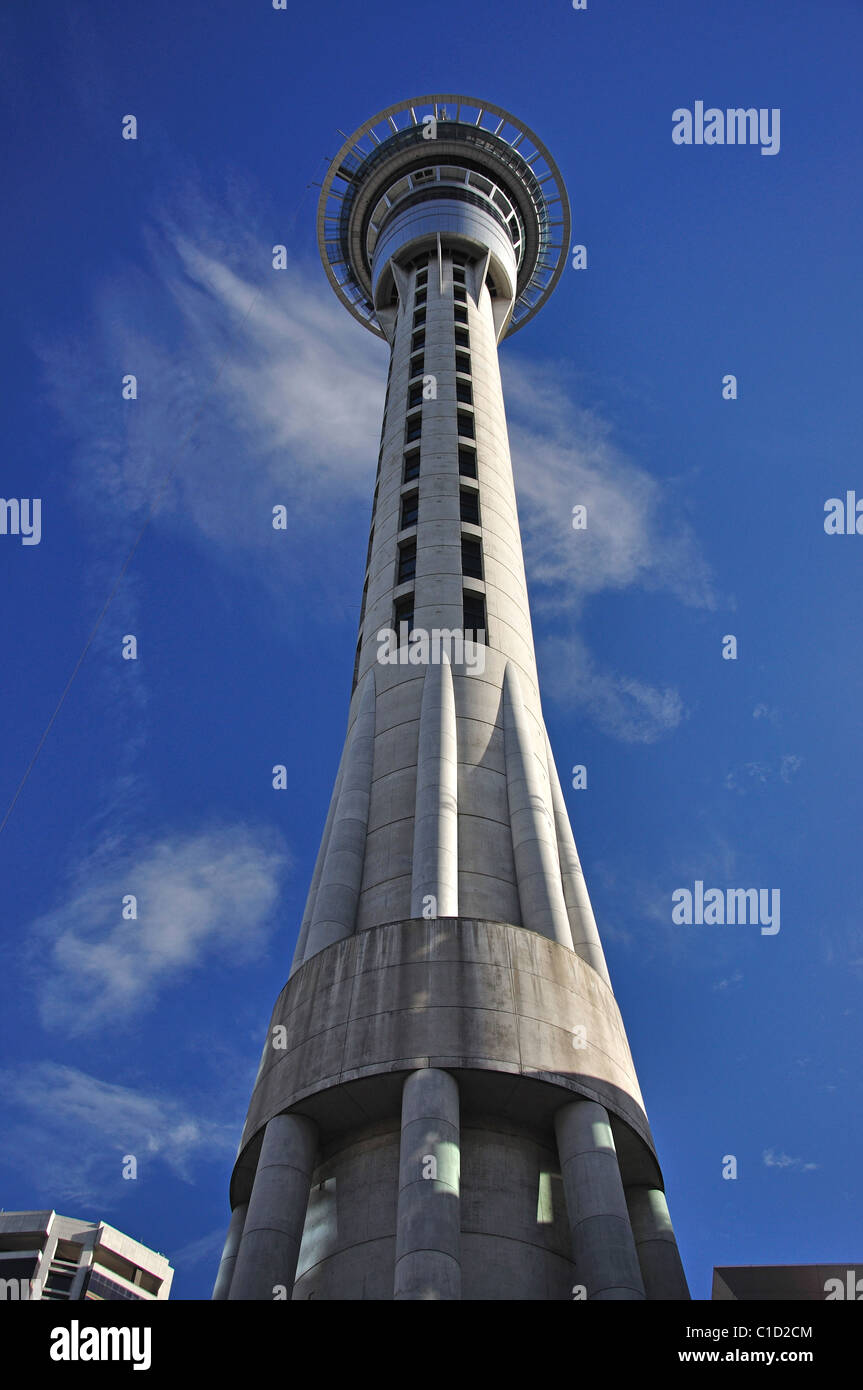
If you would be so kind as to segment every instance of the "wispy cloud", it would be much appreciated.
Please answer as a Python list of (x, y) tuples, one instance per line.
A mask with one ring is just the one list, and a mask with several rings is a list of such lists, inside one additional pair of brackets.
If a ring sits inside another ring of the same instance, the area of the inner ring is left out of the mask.
[[(234, 824), (189, 835), (154, 839), (130, 849), (115, 841), (105, 841), (75, 873), (65, 901), (33, 924), (30, 941), (40, 956), (35, 974), (43, 1025), (75, 1034), (95, 1031), (109, 1023), (128, 1022), (153, 1004), (160, 992), (174, 986), (213, 955), (248, 960), (264, 948), (289, 858), (278, 834)], [(130, 894), (136, 898), (137, 919), (123, 919), (123, 900)]]
[(783, 1152), (778, 1152), (772, 1148), (763, 1152), (762, 1159), (764, 1166), (771, 1168), (790, 1169), (803, 1172), (813, 1171), (819, 1168), (819, 1164), (812, 1162), (806, 1162), (800, 1158), (791, 1157)]
[[(632, 461), (614, 444), (610, 425), (594, 411), (577, 405), (569, 385), (572, 374), (564, 363), (531, 364), (507, 362), (504, 374), (511, 443), (528, 566), (543, 608), (578, 612), (589, 595), (631, 586), (666, 591), (687, 605), (713, 609), (717, 601), (708, 564), (702, 556), (693, 529), (681, 518), (671, 489)], [(572, 510), (575, 505), (587, 506), (587, 528), (573, 531)]]
[(787, 754), (781, 756), (775, 765), (766, 761), (758, 761), (748, 762), (731, 769), (726, 775), (724, 784), (727, 789), (737, 791), (744, 795), (747, 788), (753, 785), (764, 785), (779, 780), (786, 784), (790, 784), (794, 776), (803, 764), (803, 758), (795, 754)]
[[(61, 1200), (110, 1206), (135, 1191), (135, 1182), (146, 1180), (151, 1164), (164, 1165), (181, 1180), (193, 1183), (198, 1163), (220, 1160), (236, 1146), (236, 1128), (195, 1112), (185, 1102), (164, 1094), (108, 1083), (73, 1067), (41, 1061), (0, 1073), (10, 1118), (4, 1125), (0, 1151), (6, 1163), (17, 1166), (26, 1153), (29, 1178), (54, 1206)], [(127, 1154), (137, 1158), (138, 1179), (122, 1179), (123, 1159)]]
[(603, 670), (578, 636), (573, 633), (570, 637), (546, 639), (540, 643), (543, 691), (553, 699), (573, 704), (602, 731), (621, 741), (629, 743), (652, 743), (678, 726), (685, 714), (683, 700), (673, 687), (660, 688), (632, 677)]

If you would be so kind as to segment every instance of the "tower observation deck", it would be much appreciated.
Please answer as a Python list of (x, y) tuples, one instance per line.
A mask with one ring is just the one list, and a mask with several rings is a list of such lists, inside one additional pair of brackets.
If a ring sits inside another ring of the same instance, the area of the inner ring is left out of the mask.
[(501, 108), (463, 96), (438, 94), (391, 106), (356, 131), (332, 162), (319, 199), (318, 242), (327, 277), (349, 312), (390, 346), (390, 363), (346, 739), (289, 977), (275, 1004), (231, 1182), (231, 1220), (214, 1299), (594, 1300), (687, 1299), (688, 1291), (669, 1216), (659, 1164), (577, 853), (542, 713), (498, 361), (498, 344), (536, 315), (560, 277), (569, 246), (570, 218), (565, 187), (550, 154), (530, 129)]

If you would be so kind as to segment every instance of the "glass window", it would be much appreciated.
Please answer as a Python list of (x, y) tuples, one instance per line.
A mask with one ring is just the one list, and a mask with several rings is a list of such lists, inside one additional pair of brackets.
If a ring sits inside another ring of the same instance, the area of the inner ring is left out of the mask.
[(486, 635), (485, 603), (482, 595), (465, 592), (463, 598), (463, 628), (466, 639), (485, 644)]
[(400, 529), (404, 529), (417, 523), (418, 517), (419, 495), (417, 490), (406, 495), (402, 498), (401, 519), (401, 524)]
[(462, 537), (461, 545), (462, 557), (462, 571), (465, 576), (477, 579), (482, 579), (482, 558), (480, 542), (474, 538)]
[(408, 417), (406, 424), (405, 442), (410, 443), (420, 438), (422, 431), (422, 418), (421, 411), (415, 415)]
[(472, 388), (469, 382), (460, 381), (456, 381), (456, 392), (457, 400), (463, 403), (472, 404)]
[(403, 482), (407, 483), (418, 478), (420, 471), (420, 450), (417, 449), (404, 454)]
[(471, 359), (468, 353), (460, 351), (456, 351), (455, 359), (456, 361), (456, 371), (469, 375), (471, 371)]
[(408, 408), (413, 408), (422, 404), (423, 396), (423, 386), (421, 382), (411, 386), (409, 391)]
[(458, 451), (459, 473), (463, 476), (475, 478), (477, 477), (476, 453), (473, 449), (465, 448), (460, 446)]
[(416, 310), (413, 317), (413, 327), (416, 328), (423, 326), (426, 320), (426, 315), (425, 308), (421, 308)]
[(478, 492), (463, 488), (460, 491), (460, 516), (462, 521), (479, 525), (479, 517)]
[(414, 352), (424, 348), (425, 340), (425, 335), (424, 331), (412, 333), (411, 346), (411, 351)]
[(394, 605), (394, 626), (399, 639), (401, 635), (401, 624), (406, 622), (408, 634), (413, 627), (414, 613), (414, 595), (412, 593), (399, 598)]
[(399, 553), (396, 583), (400, 584), (414, 579), (416, 571), (416, 540), (401, 544), (399, 548)]
[(458, 431), (458, 435), (471, 439), (475, 437), (474, 424), (474, 420), (473, 415), (467, 412), (457, 411)]
[(456, 304), (454, 311), (454, 316), (456, 323), (463, 324), (467, 324), (468, 320), (467, 308), (463, 305)]
[(457, 346), (468, 348), (470, 344), (468, 329), (457, 326), (455, 328), (455, 341)]
[(424, 353), (420, 352), (410, 358), (409, 377), (411, 378), (422, 375), (424, 363)]

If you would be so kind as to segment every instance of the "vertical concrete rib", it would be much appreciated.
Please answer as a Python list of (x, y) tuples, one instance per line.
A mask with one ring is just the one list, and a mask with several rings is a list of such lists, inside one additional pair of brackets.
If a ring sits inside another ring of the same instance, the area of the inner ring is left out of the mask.
[(626, 1188), (626, 1198), (647, 1298), (651, 1300), (689, 1300), (690, 1294), (678, 1249), (664, 1191), (655, 1187), (639, 1185)]
[(320, 846), (308, 895), (290, 973), (294, 973), (304, 960), (309, 932), (314, 915), (317, 894), (329, 845), (341, 787), (347, 743), (343, 749)]
[(556, 840), (532, 746), (528, 719), (517, 674), (512, 663), (506, 663), (503, 688), (506, 778), (514, 857), (523, 925), (572, 949), (572, 937), (563, 890)]
[(412, 869), (411, 916), (458, 917), (458, 760), (456, 716), (452, 674), (446, 654), (442, 649), (440, 664), (429, 664), (424, 677), (420, 719)]
[(611, 986), (611, 982), (563, 795), (551, 747), (546, 732), (546, 745), (548, 772), (551, 788), (564, 896), (570, 923), (573, 949), (583, 959)]
[(249, 1203), (241, 1203), (233, 1210), (212, 1295), (212, 1301), (228, 1300), (237, 1255), (242, 1236)]
[(448, 1073), (431, 1067), (410, 1073), (403, 1086), (394, 1299), (426, 1301), (458, 1300), (461, 1296), (460, 1242), (460, 1143), (458, 1082)]
[(265, 1132), (228, 1296), (231, 1301), (272, 1300), (282, 1288), (291, 1299), (317, 1148), (317, 1126), (307, 1117), (281, 1113), (269, 1120)]
[(364, 865), (374, 754), (376, 693), (373, 667), (363, 679), (356, 720), (350, 733), (342, 781), (304, 955), (305, 959), (354, 932)]
[(645, 1291), (630, 1221), (608, 1114), (604, 1107), (592, 1101), (581, 1099), (565, 1105), (554, 1117), (567, 1210), (571, 1231), (577, 1282), (585, 1287), (587, 1300), (644, 1300)]

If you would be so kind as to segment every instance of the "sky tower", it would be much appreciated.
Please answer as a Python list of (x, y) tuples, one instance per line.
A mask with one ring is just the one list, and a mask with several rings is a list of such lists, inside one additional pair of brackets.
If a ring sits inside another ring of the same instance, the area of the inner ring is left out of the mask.
[(636, 1074), (606, 966), (542, 714), (498, 360), (498, 344), (537, 314), (562, 274), (570, 241), (569, 200), (553, 159), (531, 130), (496, 105), (441, 94), (392, 105), (356, 130), (330, 165), (318, 205), (318, 241), (327, 276), (349, 312), (390, 345), (390, 364), (346, 739), (289, 979), (275, 1004), (231, 1184), (232, 1216), (214, 1299), (676, 1300), (689, 1297)]

